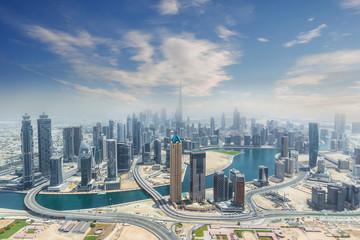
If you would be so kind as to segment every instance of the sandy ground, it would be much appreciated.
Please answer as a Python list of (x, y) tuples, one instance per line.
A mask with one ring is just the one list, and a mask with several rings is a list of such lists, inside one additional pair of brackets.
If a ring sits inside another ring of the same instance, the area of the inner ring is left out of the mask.
[(351, 239), (360, 239), (360, 230), (356, 229), (348, 229), (343, 231), (345, 232), (351, 236), (350, 240)]
[(308, 211), (312, 210), (307, 206), (306, 199), (311, 198), (311, 190), (310, 190), (306, 188), (301, 185), (297, 185), (298, 186), (284, 188), (278, 191), (279, 194), (282, 195), (286, 194), (286, 197), (292, 201), (287, 204), (289, 204), (298, 211)]
[(282, 228), (282, 232), (285, 234), (285, 238), (283, 239), (298, 240), (310, 240), (308, 239), (315, 240), (334, 240), (337, 238), (332, 237), (328, 237), (322, 232), (310, 232), (306, 233), (301, 230), (297, 228)]
[(212, 174), (217, 170), (221, 170), (227, 167), (231, 164), (233, 156), (211, 151), (207, 151), (206, 154), (206, 175)]
[(26, 218), (31, 216), (28, 212), (20, 210), (15, 210), (0, 208), (0, 217), (8, 217), (13, 219), (22, 218)]
[(308, 163), (309, 161), (309, 155), (307, 154), (299, 154), (298, 157), (298, 161), (304, 163)]
[(64, 233), (57, 230), (62, 226), (59, 224), (53, 224), (51, 225), (46, 227), (46, 229), (38, 235), (36, 239), (39, 240), (47, 240), (51, 239), (52, 240), (83, 240), (86, 235), (86, 233), (84, 234), (66, 233)]
[(138, 239), (155, 240), (158, 238), (148, 231), (139, 227), (131, 225), (132, 226), (123, 226), (120, 236), (116, 238), (110, 238), (113, 240), (117, 239), (120, 240), (129, 240)]
[(269, 210), (282, 210), (282, 208), (281, 206), (274, 203), (268, 199), (265, 198), (260, 195), (256, 195), (254, 198), (255, 203), (259, 206)]
[(348, 173), (341, 173), (335, 170), (336, 169), (328, 168), (328, 172), (330, 173), (332, 181), (333, 180), (338, 181), (342, 181), (347, 179), (351, 181), (348, 176)]
[(242, 235), (243, 239), (246, 240), (257, 240), (257, 237), (255, 236), (256, 235), (250, 232), (243, 232)]

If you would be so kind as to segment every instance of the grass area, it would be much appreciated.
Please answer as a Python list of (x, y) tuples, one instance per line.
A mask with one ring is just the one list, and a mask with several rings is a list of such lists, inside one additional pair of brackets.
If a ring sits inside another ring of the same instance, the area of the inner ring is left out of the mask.
[[(226, 235), (221, 235), (223, 240), (228, 240)], [(218, 240), (219, 238), (220, 240), (220, 236), (216, 236)]]
[(31, 229), (27, 231), (26, 234), (31, 234), (35, 233), (35, 230)]
[(232, 155), (232, 156), (237, 155), (243, 152), (236, 151), (222, 150), (212, 150), (212, 151), (225, 154)]
[(270, 230), (255, 230), (258, 232), (273, 232)]
[(253, 230), (234, 230), (234, 233), (237, 233), (238, 237), (241, 238), (242, 238), (242, 233), (245, 232), (250, 232), (254, 234), (255, 234), (255, 231)]
[(96, 236), (87, 236), (82, 240), (95, 240), (99, 237)]
[(204, 226), (194, 232), (196, 237), (203, 237), (204, 235), (204, 231), (207, 231), (208, 230), (208, 226), (206, 225), (204, 225)]
[(260, 240), (272, 240), (274, 238), (270, 237), (260, 237)]
[(177, 223), (175, 226), (177, 227), (175, 228), (181, 228), (182, 226), (182, 224), (181, 223)]
[(5, 230), (5, 232), (0, 234), (0, 239), (7, 239), (9, 238), (18, 231), (25, 226), (29, 225), (27, 224), (25, 219), (21, 219), (19, 220), (15, 220), (14, 224), (9, 230)]

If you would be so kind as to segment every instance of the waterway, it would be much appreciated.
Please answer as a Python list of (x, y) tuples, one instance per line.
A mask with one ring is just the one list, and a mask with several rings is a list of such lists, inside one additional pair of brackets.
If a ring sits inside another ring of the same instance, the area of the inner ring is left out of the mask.
[[(133, 190), (131, 191), (127, 191), (111, 193), (108, 193), (104, 195), (90, 194), (73, 194), (69, 195), (63, 194), (41, 194), (37, 195), (36, 199), (38, 203), (45, 207), (57, 210), (71, 210), (91, 208), (95, 208), (105, 206), (112, 204), (118, 204), (147, 199), (149, 198), (146, 193), (141, 190)], [(274, 156), (281, 150), (277, 149), (268, 149), (264, 148), (260, 149), (246, 149), (238, 148), (237, 150), (244, 153), (235, 156), (231, 165), (224, 169), (224, 173), (228, 175), (230, 169), (233, 168), (237, 169), (244, 173), (247, 181), (251, 181), (257, 177), (257, 167), (260, 165), (264, 165), (269, 167), (269, 175), (274, 174)], [(0, 192), (0, 208), (20, 210), (24, 209), (23, 201), (25, 194), (17, 193), (8, 193)], [(182, 186), (183, 192), (189, 192), (189, 172), (187, 168)], [(155, 189), (164, 196), (169, 195), (169, 185), (158, 187)], [(206, 178), (206, 188), (213, 188), (213, 175), (208, 175)]]

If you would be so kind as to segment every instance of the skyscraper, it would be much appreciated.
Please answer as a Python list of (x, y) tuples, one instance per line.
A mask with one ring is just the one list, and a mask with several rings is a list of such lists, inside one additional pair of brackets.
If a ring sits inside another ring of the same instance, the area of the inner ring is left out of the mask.
[(47, 117), (49, 116), (43, 113), (39, 118), (37, 121), (38, 131), (38, 141), (39, 163), (39, 169), (43, 176), (49, 176), (50, 174), (50, 159), (52, 155), (52, 145), (51, 124), (51, 119)]
[(118, 171), (130, 170), (131, 153), (130, 150), (130, 145), (125, 143), (117, 143), (117, 161)]
[(64, 161), (67, 162), (73, 161), (74, 155), (74, 134), (73, 129), (72, 127), (68, 127), (63, 129), (63, 149)]
[(166, 113), (166, 108), (161, 108), (161, 113), (160, 117), (161, 123), (164, 123), (165, 122), (167, 118)]
[(109, 120), (109, 137), (110, 139), (114, 139), (114, 136), (115, 124), (113, 120)]
[(221, 201), (225, 201), (229, 200), (232, 196), (232, 187), (233, 189), (232, 183), (224, 173), (224, 172), (220, 170), (216, 170), (214, 174), (214, 182), (213, 187), (214, 185), (213, 191), (214, 201), (217, 202)]
[(287, 157), (289, 156), (288, 145), (288, 136), (282, 136), (281, 139), (281, 157)]
[(276, 178), (282, 181), (284, 180), (285, 168), (285, 166), (284, 161), (280, 160), (279, 161), (275, 161), (275, 178)]
[(79, 152), (81, 143), (83, 139), (82, 132), (82, 127), (80, 126), (78, 127), (73, 127), (74, 141), (73, 140), (74, 144), (74, 154), (75, 156), (79, 156), (78, 154)]
[(102, 152), (101, 145), (102, 145), (100, 141), (102, 139), (101, 132), (101, 124), (99, 121), (93, 128), (93, 144), (95, 147), (95, 156), (94, 154), (95, 161), (98, 165), (102, 160)]
[(31, 123), (30, 117), (26, 112), (23, 116), (21, 131), (21, 146), (22, 154), (23, 172), (22, 177), (24, 189), (30, 189), (34, 187), (34, 166), (33, 145), (34, 145), (33, 140), (33, 129)]
[(225, 115), (226, 114), (222, 113), (221, 124), (221, 130), (225, 130), (225, 125), (226, 127), (225, 120)]
[(90, 181), (92, 178), (92, 158), (91, 151), (88, 145), (83, 141), (82, 141), (80, 146), (79, 155), (80, 160), (81, 164), (81, 186), (83, 187), (87, 186)]
[(243, 206), (244, 208), (245, 200), (245, 175), (243, 174), (237, 173), (239, 174), (236, 174), (235, 182), (233, 182), (234, 187), (235, 185), (235, 189), (234, 202), (235, 206)]
[(240, 114), (237, 109), (238, 108), (235, 108), (233, 116), (233, 129), (236, 130), (240, 130)]
[(181, 203), (182, 185), (182, 144), (177, 134), (175, 134), (172, 139), (170, 143), (170, 201), (174, 203)]
[(316, 165), (318, 153), (319, 142), (319, 138), (318, 123), (309, 123), (309, 164), (310, 168), (314, 168)]
[(259, 166), (258, 167), (258, 181), (260, 182), (261, 186), (266, 186), (268, 183), (268, 167), (261, 165)]
[(50, 186), (57, 186), (62, 184), (63, 182), (63, 177), (62, 170), (63, 164), (62, 157), (60, 156), (55, 156), (50, 158)]
[(215, 129), (215, 124), (214, 117), (211, 117), (210, 124), (210, 136), (214, 135)]
[(117, 161), (117, 143), (115, 139), (108, 139), (107, 141), (106, 139), (107, 158), (107, 167), (108, 179), (109, 181), (113, 181), (117, 179), (118, 166)]
[(154, 160), (156, 164), (161, 164), (161, 142), (157, 139), (155, 140), (154, 141)]
[(234, 168), (233, 168), (229, 170), (229, 177), (232, 183), (234, 183), (233, 186), (232, 190), (234, 193), (235, 189), (236, 175), (241, 173), (240, 172), (240, 171)]
[(126, 138), (130, 140), (132, 135), (132, 123), (131, 118), (128, 114), (126, 122)]
[(117, 141), (120, 142), (125, 142), (125, 127), (123, 123), (122, 122), (118, 122), (117, 125)]
[(132, 140), (134, 151), (134, 155), (139, 155), (141, 151), (141, 123), (137, 121), (137, 119), (135, 114), (134, 112), (132, 122), (133, 120), (132, 129), (132, 134), (133, 142)]
[(190, 152), (190, 197), (191, 201), (196, 202), (203, 202), (205, 198), (206, 180), (205, 182), (206, 164), (206, 152)]
[(334, 130), (340, 133), (344, 133), (345, 132), (346, 124), (346, 115), (342, 113), (337, 113), (336, 115), (335, 113), (334, 124)]

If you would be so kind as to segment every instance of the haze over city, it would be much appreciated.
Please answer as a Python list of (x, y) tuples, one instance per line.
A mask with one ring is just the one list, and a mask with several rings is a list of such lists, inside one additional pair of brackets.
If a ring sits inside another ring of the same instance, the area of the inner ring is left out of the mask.
[(349, 120), (360, 116), (359, 96), (360, 56), (359, 36), (360, 2), (353, 0), (309, 1), (280, 1), (275, 4), (269, 1), (258, 1), (162, 0), (158, 1), (89, 1), (85, 3), (69, 1), (54, 2), (0, 1), (0, 64), (0, 108), (2, 117), (19, 117), (25, 110), (36, 115), (43, 111), (56, 116), (75, 116), (102, 115), (111, 116), (143, 109), (157, 110), (162, 106), (175, 113), (178, 87), (181, 80), (183, 87), (183, 98), (184, 116), (204, 117), (214, 115), (220, 117), (221, 111), (230, 116), (236, 106), (241, 112), (252, 116), (324, 120), (332, 120), (334, 112), (346, 112)]

